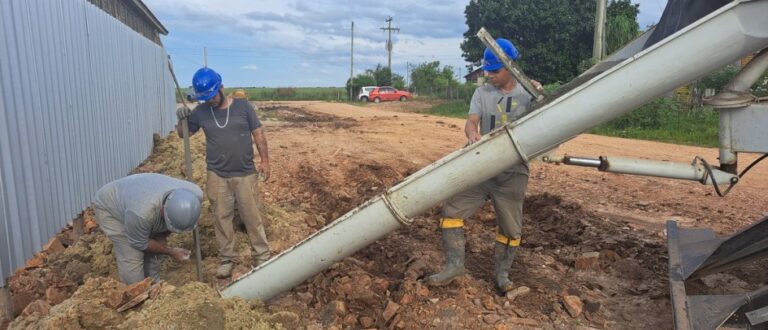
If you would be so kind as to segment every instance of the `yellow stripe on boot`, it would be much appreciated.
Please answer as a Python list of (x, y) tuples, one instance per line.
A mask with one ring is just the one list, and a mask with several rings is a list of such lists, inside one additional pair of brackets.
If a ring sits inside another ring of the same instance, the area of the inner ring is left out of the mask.
[(496, 238), (495, 240), (500, 243), (514, 247), (518, 247), (521, 243), (521, 239), (520, 238), (516, 239), (511, 239), (508, 237), (500, 233), (497, 233)]
[(463, 219), (455, 218), (441, 218), (440, 224), (440, 228), (444, 229), (463, 228), (464, 226), (464, 221)]

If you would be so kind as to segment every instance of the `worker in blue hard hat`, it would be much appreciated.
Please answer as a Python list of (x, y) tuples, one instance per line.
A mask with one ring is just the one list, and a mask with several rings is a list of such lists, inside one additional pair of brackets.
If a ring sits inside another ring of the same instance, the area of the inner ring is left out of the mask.
[[(261, 212), (259, 192), (259, 176), (266, 182), (271, 173), (267, 141), (262, 125), (252, 105), (244, 98), (235, 98), (225, 95), (221, 75), (209, 68), (201, 68), (194, 75), (192, 81), (195, 99), (202, 102), (193, 110), (179, 108), (176, 113), (180, 121), (187, 117), (190, 134), (194, 134), (200, 129), (204, 130), (206, 141), (207, 182), (206, 192), (210, 201), (214, 217), (214, 230), (219, 249), (220, 264), (216, 273), (217, 278), (229, 278), (238, 256), (235, 246), (235, 233), (233, 223), (235, 204), (245, 227), (253, 250), (251, 264), (256, 267), (270, 259), (270, 251), (264, 228), (264, 220)], [(254, 165), (254, 142), (260, 158), (260, 164)], [(181, 125), (177, 125), (177, 133), (182, 136)]]
[[(521, 241), (521, 237), (523, 200), (527, 186), (529, 169), (526, 163), (511, 167), (500, 174), (447, 200), (443, 206), (440, 223), (443, 246), (445, 254), (445, 263), (441, 272), (428, 276), (425, 280), (426, 284), (438, 286), (449, 284), (455, 279), (466, 274), (467, 270), (464, 265), (465, 257), (465, 243), (464, 220), (471, 216), (490, 199), (493, 203), (496, 214), (497, 234), (491, 238), (494, 242), (495, 268), (495, 285), (500, 294), (514, 289), (514, 285), (509, 279), (509, 271)], [(482, 65), (490, 83), (476, 89), (471, 100), (468, 116), (465, 126), (465, 133), (469, 143), (474, 143), (493, 130), (521, 117), (529, 111), (532, 97), (516, 80), (505, 67), (503, 63), (490, 49), (485, 49)], [(496, 39), (497, 43), (511, 61), (517, 61), (520, 57), (518, 50), (508, 39)], [(538, 89), (541, 85), (537, 82), (533, 82)]]
[(132, 175), (110, 182), (98, 190), (93, 200), (95, 218), (101, 230), (112, 240), (120, 281), (126, 284), (138, 282), (147, 277), (152, 277), (155, 281), (159, 279), (159, 273), (165, 254), (177, 261), (183, 261), (189, 259), (190, 251), (182, 248), (168, 247), (167, 236), (171, 233), (179, 233), (191, 231), (197, 226), (200, 214), (203, 191), (196, 185), (186, 181), (155, 173), (144, 173)]

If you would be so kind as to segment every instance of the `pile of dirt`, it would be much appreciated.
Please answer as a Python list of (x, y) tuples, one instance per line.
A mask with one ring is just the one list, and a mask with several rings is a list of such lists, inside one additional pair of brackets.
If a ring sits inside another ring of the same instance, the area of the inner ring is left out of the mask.
[(124, 285), (112, 279), (97, 277), (88, 279), (70, 298), (55, 306), (37, 310), (24, 317), (19, 317), (11, 324), (9, 329), (159, 329), (273, 329), (282, 327), (282, 322), (293, 324), (297, 318), (283, 313), (273, 316), (265, 310), (264, 306), (258, 303), (249, 303), (241, 299), (222, 299), (215, 290), (203, 283), (193, 282), (178, 288), (167, 284), (162, 286), (156, 297), (148, 300), (139, 306), (124, 312), (119, 312), (113, 307), (109, 306), (111, 297), (125, 289)]
[(112, 255), (112, 244), (103, 234), (98, 231), (90, 209), (81, 215), (86, 225), (86, 233), (79, 238), (74, 245), (67, 246), (72, 243), (72, 229), (69, 228), (51, 239), (44, 249), (27, 262), (26, 267), (17, 269), (8, 280), (8, 287), (11, 294), (14, 315), (20, 315), (29, 305), (38, 300), (45, 301), (46, 305), (54, 306), (67, 299), (87, 278), (99, 276), (108, 276), (115, 273), (116, 267), (115, 261)]

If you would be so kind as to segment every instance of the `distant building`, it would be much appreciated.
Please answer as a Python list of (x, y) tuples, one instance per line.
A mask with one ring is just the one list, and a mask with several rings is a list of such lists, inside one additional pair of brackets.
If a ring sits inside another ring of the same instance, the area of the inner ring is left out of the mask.
[(480, 85), (482, 85), (485, 81), (485, 75), (484, 71), (481, 67), (471, 71), (471, 72), (464, 76), (465, 82), (470, 83), (474, 83), (479, 86)]

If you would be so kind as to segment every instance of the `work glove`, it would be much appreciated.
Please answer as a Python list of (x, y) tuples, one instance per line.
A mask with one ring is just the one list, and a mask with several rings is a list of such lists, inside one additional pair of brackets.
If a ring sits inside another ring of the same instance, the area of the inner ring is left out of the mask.
[(184, 106), (176, 109), (176, 113), (177, 117), (179, 120), (183, 120), (189, 117), (191, 111), (192, 110), (185, 106)]

